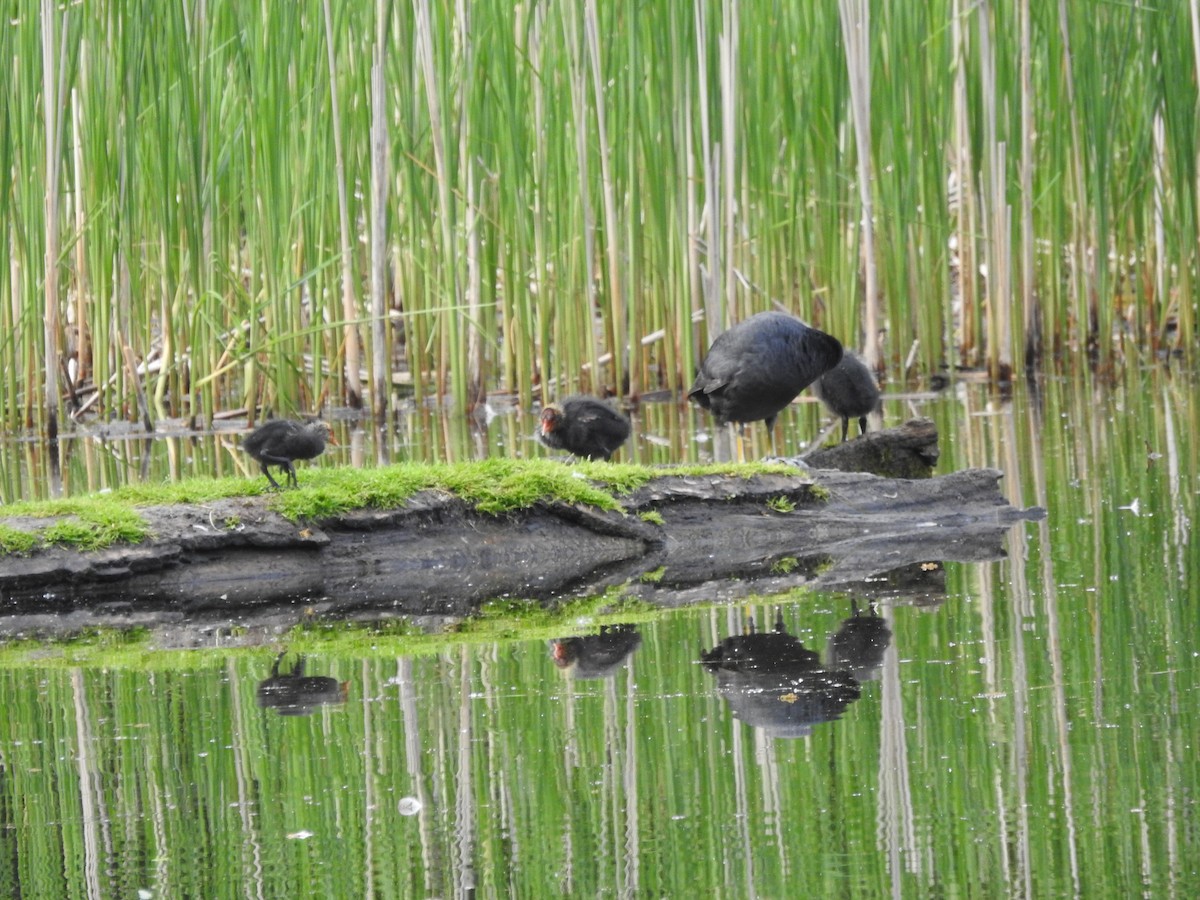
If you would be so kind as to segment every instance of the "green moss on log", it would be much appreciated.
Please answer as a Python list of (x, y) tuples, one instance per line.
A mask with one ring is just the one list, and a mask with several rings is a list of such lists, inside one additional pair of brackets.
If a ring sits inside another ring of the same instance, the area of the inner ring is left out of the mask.
[(692, 477), (721, 475), (747, 478), (767, 474), (797, 475), (796, 469), (781, 464), (718, 464), (660, 468), (598, 462), (569, 465), (546, 459), (496, 459), (450, 464), (399, 464), (375, 469), (321, 468), (306, 470), (299, 489), (272, 493), (262, 478), (193, 479), (167, 484), (126, 486), (108, 493), (59, 500), (13, 504), (2, 511), (9, 524), (0, 522), (0, 553), (27, 553), (43, 545), (71, 546), (83, 550), (97, 550), (119, 542), (137, 544), (149, 535), (138, 507), (207, 503), (237, 497), (268, 496), (268, 506), (292, 521), (320, 522), (363, 508), (395, 509), (420, 491), (442, 491), (472, 504), (482, 513), (502, 514), (549, 501), (582, 504), (606, 510), (622, 510), (619, 498), (665, 475)]

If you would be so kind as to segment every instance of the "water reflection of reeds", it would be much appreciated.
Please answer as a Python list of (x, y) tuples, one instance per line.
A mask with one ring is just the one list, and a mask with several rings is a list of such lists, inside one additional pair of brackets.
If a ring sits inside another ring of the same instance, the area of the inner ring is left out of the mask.
[[(640, 624), (637, 650), (604, 678), (564, 678), (544, 640), (456, 646), (424, 656), (308, 651), (308, 673), (350, 683), (346, 701), (287, 718), (257, 706), (256, 693), (281, 647), (222, 657), (148, 654), (138, 665), (62, 667), (54, 647), (39, 661), (0, 671), (0, 834), (16, 851), (0, 855), (0, 893), (36, 896), (113, 895), (143, 886), (161, 895), (277, 895), (299, 881), (324, 895), (584, 895), (676, 895), (697, 889), (728, 895), (792, 896), (797, 883), (826, 885), (833, 894), (924, 896), (950, 886), (1023, 896), (1192, 895), (1200, 885), (1190, 863), (1200, 850), (1190, 822), (1200, 771), (1189, 743), (1199, 728), (1192, 572), (1199, 562), (1192, 529), (1200, 472), (1189, 442), (1198, 416), (1191, 377), (1152, 369), (1129, 372), (1117, 390), (1050, 380), (1036, 401), (1018, 388), (1010, 405), (990, 399), (982, 387), (963, 390), (931, 408), (940, 425), (945, 469), (999, 465), (1014, 502), (1046, 507), (1049, 518), (1013, 530), (1002, 562), (945, 565), (946, 599), (938, 608), (881, 604), (892, 639), (878, 672), (840, 716), (799, 739), (775, 739), (735, 718), (699, 653), (776, 615), (775, 605), (682, 611)], [(853, 608), (846, 597), (814, 595), (792, 600), (781, 610), (788, 632), (821, 653)], [(401, 814), (406, 797), (420, 801), (417, 815)]]

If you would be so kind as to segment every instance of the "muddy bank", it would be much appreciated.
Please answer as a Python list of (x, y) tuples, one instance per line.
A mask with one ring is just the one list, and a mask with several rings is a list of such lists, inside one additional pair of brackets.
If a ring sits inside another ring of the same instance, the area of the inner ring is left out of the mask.
[[(548, 501), (504, 517), (481, 514), (457, 498), (432, 492), (415, 495), (402, 509), (361, 511), (311, 524), (295, 524), (268, 509), (266, 498), (238, 498), (201, 505), (142, 508), (153, 537), (143, 544), (83, 553), (55, 547), (0, 562), (0, 604), (10, 618), (0, 629), (7, 632), (44, 618), (136, 621), (146, 617), (198, 617), (236, 609), (239, 622), (309, 607), (342, 615), (390, 613), (440, 618), (465, 616), (482, 600), (503, 596), (539, 598), (596, 593), (618, 583), (649, 601), (668, 606), (694, 602), (699, 593), (710, 601), (804, 584), (825, 588), (876, 584), (888, 572), (937, 572), (940, 561), (982, 561), (1002, 557), (1004, 534), (1013, 523), (1039, 517), (1042, 511), (1016, 509), (1002, 497), (998, 470), (969, 470), (931, 478), (906, 479), (826, 469), (752, 477), (664, 475), (623, 499), (623, 513)], [(912, 428), (895, 429), (894, 443), (912, 440)], [(871, 436), (877, 446), (888, 446), (888, 431)]]

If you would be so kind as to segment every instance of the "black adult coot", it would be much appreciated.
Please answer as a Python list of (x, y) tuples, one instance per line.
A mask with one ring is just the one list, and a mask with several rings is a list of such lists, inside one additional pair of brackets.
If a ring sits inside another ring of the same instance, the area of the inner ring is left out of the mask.
[(243, 443), (243, 449), (259, 463), (268, 480), (275, 489), (281, 488), (269, 472), (269, 466), (275, 466), (287, 472), (289, 483), (294, 487), (298, 486), (293, 461), (299, 459), (313, 459), (324, 451), (326, 442), (337, 443), (328, 424), (320, 420), (305, 422), (278, 419), (265, 422), (247, 437)]
[[(773, 440), (773, 425), (778, 414), (806, 387), (840, 362), (843, 352), (841, 343), (835, 338), (788, 315), (776, 312), (766, 312), (752, 316), (719, 335), (714, 341), (701, 364), (688, 396), (693, 401), (712, 412), (720, 424), (739, 422), (739, 433), (743, 438), (745, 422), (764, 420)], [(743, 455), (739, 439), (739, 458)]]
[(867, 431), (867, 416), (879, 406), (880, 392), (872, 373), (865, 363), (854, 352), (846, 351), (839, 364), (814, 381), (811, 386), (814, 394), (829, 410), (842, 419), (842, 443), (847, 440), (850, 417), (857, 417), (861, 435)]
[(631, 430), (629, 420), (603, 401), (588, 396), (575, 396), (547, 406), (541, 411), (538, 435), (543, 444), (553, 449), (564, 450), (578, 457), (607, 460), (627, 439)]

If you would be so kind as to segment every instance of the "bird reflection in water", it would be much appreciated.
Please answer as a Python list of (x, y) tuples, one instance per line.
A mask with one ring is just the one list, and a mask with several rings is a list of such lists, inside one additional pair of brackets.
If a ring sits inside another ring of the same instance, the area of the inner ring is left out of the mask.
[(837, 631), (829, 637), (826, 653), (827, 665), (831, 668), (848, 671), (860, 683), (878, 679), (892, 634), (885, 620), (878, 615), (874, 603), (870, 604), (865, 614), (859, 608), (856, 602), (852, 600), (852, 615), (844, 620)]
[(620, 624), (608, 626), (603, 626), (598, 634), (550, 640), (550, 652), (556, 666), (575, 679), (595, 679), (611, 677), (625, 664), (631, 655), (641, 644), (641, 636), (633, 625)]
[(286, 653), (280, 653), (273, 663), (270, 677), (261, 681), (258, 686), (256, 698), (258, 707), (273, 709), (281, 716), (303, 716), (312, 714), (318, 707), (325, 705), (340, 705), (347, 700), (349, 682), (339, 682), (334, 678), (326, 676), (305, 676), (305, 658), (300, 655), (289, 671), (280, 674), (280, 665)]
[(717, 690), (726, 700), (734, 717), (774, 738), (796, 738), (809, 736), (814, 725), (839, 719), (846, 707), (860, 697), (859, 683), (850, 672), (822, 665), (818, 653), (805, 648), (799, 639), (786, 632), (781, 610), (777, 609), (774, 631), (756, 632), (751, 618), (747, 633), (728, 637), (712, 650), (701, 654), (701, 663), (716, 676)]

